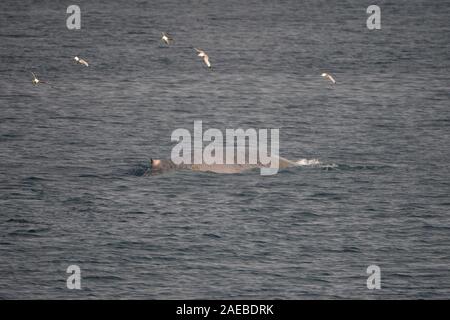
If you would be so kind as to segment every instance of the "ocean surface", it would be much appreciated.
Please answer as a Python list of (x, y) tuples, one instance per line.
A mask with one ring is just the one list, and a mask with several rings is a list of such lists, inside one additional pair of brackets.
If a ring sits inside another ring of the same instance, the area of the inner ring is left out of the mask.
[[(381, 30), (366, 29), (368, 1), (224, 0), (192, 1), (23, 1), (1, 0), (0, 5), (0, 298), (7, 299), (223, 299), (449, 299), (450, 291), (450, 1), (376, 1), (381, 9)], [(141, 175), (150, 158), (169, 159), (173, 144), (170, 133), (180, 127), (193, 132), (194, 120), (203, 120), (203, 128), (280, 129), (280, 155), (300, 164), (271, 176), (261, 176), (257, 170), (236, 174), (179, 171), (153, 176)], [(81, 30), (67, 30), (67, 5), (78, 4), (81, 9)], [(69, 290), (66, 286), (68, 265), (81, 267), (81, 290)], [(367, 289), (367, 266), (376, 264), (381, 270), (381, 290)], [(192, 47), (205, 49), (214, 68), (208, 71)], [(176, 41), (169, 47), (160, 41), (161, 32), (168, 32)], [(32, 86), (31, 70), (49, 84)], [(88, 68), (75, 64), (73, 56), (83, 57), (91, 64)], [(322, 72), (330, 72), (338, 82), (335, 86), (321, 77)]]

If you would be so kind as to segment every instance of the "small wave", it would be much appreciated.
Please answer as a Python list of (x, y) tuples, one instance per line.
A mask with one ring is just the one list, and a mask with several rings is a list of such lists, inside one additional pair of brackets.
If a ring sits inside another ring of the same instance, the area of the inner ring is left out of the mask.
[(217, 234), (209, 233), (208, 233), (204, 233), (203, 236), (210, 238), (220, 239), (222, 237), (218, 235)]
[(12, 223), (31, 223), (31, 221), (25, 219), (19, 218), (13, 218), (9, 219), (5, 222), (9, 223), (7, 222)]
[(348, 165), (350, 164), (340, 164), (339, 167), (340, 170), (346, 171), (350, 171), (369, 170), (367, 171), (376, 170), (383, 170), (393, 168), (395, 167), (391, 165), (376, 165), (368, 164), (364, 165), (356, 164)]

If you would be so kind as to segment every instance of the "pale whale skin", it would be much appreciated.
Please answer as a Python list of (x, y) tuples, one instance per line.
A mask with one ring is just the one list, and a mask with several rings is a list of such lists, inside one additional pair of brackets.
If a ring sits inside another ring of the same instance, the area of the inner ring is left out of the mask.
[[(150, 162), (150, 166), (145, 175), (156, 175), (161, 174), (172, 171), (181, 170), (187, 170), (218, 173), (225, 174), (234, 174), (257, 168), (269, 168), (271, 165), (264, 165), (260, 163), (256, 164), (176, 164), (170, 160), (166, 160), (152, 159)], [(296, 166), (296, 163), (281, 157), (278, 157), (279, 164), (278, 168), (281, 169)]]

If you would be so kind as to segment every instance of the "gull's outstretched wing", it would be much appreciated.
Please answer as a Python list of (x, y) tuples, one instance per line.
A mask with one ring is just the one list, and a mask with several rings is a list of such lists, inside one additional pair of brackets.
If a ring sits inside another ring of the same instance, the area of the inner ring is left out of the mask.
[(335, 79), (330, 75), (328, 75), (329, 78), (332, 82), (334, 85), (336, 83)]
[(206, 54), (204, 57), (204, 61), (206, 65), (210, 68), (211, 68), (211, 64), (210, 63), (209, 58)]

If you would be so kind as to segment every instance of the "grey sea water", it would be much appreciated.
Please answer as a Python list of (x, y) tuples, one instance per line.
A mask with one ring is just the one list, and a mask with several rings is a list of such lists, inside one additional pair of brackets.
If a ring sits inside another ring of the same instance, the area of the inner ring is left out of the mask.
[[(382, 30), (370, 31), (366, 27), (368, 1), (224, 0), (192, 1), (0, 1), (0, 299), (144, 298), (149, 299), (247, 298), (322, 299), (350, 298), (375, 299), (442, 299), (450, 297), (450, 108), (450, 1), (376, 1), (382, 12)], [(228, 175), (182, 171), (154, 176), (139, 175), (149, 158), (169, 158), (173, 144), (169, 138), (175, 128), (193, 129), (193, 120), (203, 120), (203, 128), (280, 128), (280, 155), (303, 164), (264, 178), (256, 171)], [(66, 268), (73, 263), (81, 267), (82, 290), (66, 289)], [(66, 29), (67, 8), (71, 3), (81, 6), (81, 31)], [(373, 263), (381, 268), (381, 290), (366, 289), (366, 268)], [(207, 71), (192, 46), (207, 50), (214, 68)], [(159, 41), (161, 31), (170, 33), (176, 41), (169, 48)], [(30, 70), (52, 85), (32, 86)], [(334, 87), (319, 76), (328, 71), (338, 80)], [(89, 69), (73, 63), (76, 54), (89, 60)]]

